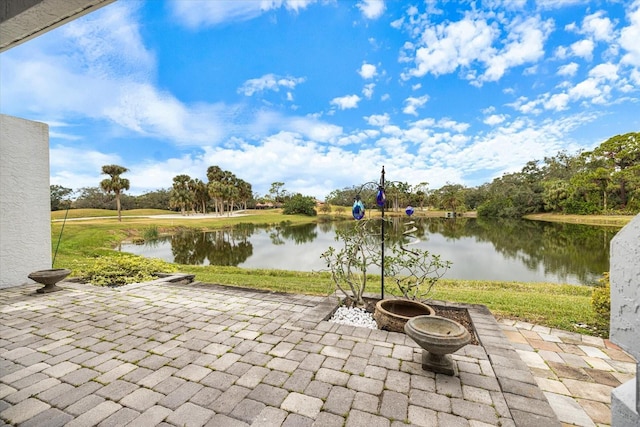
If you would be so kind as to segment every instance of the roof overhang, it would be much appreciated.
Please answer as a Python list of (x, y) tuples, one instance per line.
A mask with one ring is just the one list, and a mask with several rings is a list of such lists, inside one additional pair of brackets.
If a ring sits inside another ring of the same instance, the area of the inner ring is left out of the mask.
[(0, 4), (0, 53), (7, 50), (88, 13), (96, 10), (115, 1), (116, 0), (3, 0)]

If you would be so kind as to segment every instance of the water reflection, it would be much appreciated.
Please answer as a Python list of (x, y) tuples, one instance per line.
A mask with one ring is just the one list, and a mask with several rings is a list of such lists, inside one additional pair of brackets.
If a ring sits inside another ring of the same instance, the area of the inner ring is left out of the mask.
[[(442, 256), (443, 260), (452, 261), (453, 265), (445, 278), (518, 281), (540, 281), (581, 284), (593, 284), (609, 266), (609, 242), (620, 229), (572, 224), (560, 224), (520, 220), (487, 220), (468, 218), (449, 219), (437, 218), (412, 218), (416, 229), (411, 235), (421, 239), (417, 246)], [(294, 225), (284, 223), (268, 226), (243, 224), (234, 228), (210, 232), (186, 231), (143, 245), (121, 245), (124, 251), (183, 264), (236, 266), (250, 268), (264, 268), (306, 271), (317, 271), (325, 268), (319, 255), (330, 246), (338, 245), (334, 238), (336, 227), (352, 227), (353, 221), (346, 222)], [(399, 242), (409, 220), (405, 218), (387, 219), (385, 229), (387, 241)], [(371, 221), (371, 236), (380, 236), (380, 221)]]
[(198, 265), (206, 263), (217, 265), (234, 266), (250, 257), (253, 251), (252, 245), (248, 240), (252, 233), (245, 230), (234, 230), (236, 229), (218, 233), (208, 233), (196, 231), (182, 231), (168, 238), (174, 262), (184, 264), (193, 264)]

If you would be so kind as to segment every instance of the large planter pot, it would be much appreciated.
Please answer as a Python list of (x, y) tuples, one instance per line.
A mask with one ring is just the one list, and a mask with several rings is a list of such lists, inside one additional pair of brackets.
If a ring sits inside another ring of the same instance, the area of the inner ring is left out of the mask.
[(402, 299), (385, 299), (377, 302), (373, 317), (374, 317), (379, 329), (395, 332), (399, 332), (404, 333), (404, 325), (413, 317), (426, 315), (431, 316), (435, 315), (435, 311), (429, 306), (418, 301)]

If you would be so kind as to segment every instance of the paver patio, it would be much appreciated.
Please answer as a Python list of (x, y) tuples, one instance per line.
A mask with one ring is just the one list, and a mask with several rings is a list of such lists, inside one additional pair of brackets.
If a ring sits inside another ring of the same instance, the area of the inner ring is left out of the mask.
[(605, 340), (507, 321), (497, 322), (483, 306), (468, 306), (481, 345), (465, 347), (454, 355), (460, 374), (455, 378), (421, 370), (421, 349), (406, 335), (331, 323), (323, 320), (335, 308), (336, 298), (273, 293), (202, 284), (181, 285), (160, 281), (109, 289), (63, 281), (64, 292), (36, 295), (37, 284), (0, 290), (0, 421), (11, 425), (38, 426), (78, 425), (123, 426), (175, 425), (194, 426), (456, 426), (558, 426), (562, 423), (581, 425), (608, 424), (609, 390), (629, 377), (632, 358)]

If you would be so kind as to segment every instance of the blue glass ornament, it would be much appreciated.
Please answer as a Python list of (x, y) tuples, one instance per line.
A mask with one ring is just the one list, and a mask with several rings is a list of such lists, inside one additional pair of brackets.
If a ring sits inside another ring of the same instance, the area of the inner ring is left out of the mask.
[(411, 206), (407, 206), (407, 207), (405, 211), (408, 216), (411, 216), (414, 212), (414, 208)]
[(379, 189), (378, 194), (377, 192), (376, 202), (379, 207), (383, 207), (385, 204), (386, 200), (386, 196), (383, 190), (384, 189)]
[(365, 209), (364, 205), (360, 199), (356, 199), (353, 205), (352, 209), (352, 213), (353, 217), (357, 220), (361, 220), (364, 217), (365, 213)]

